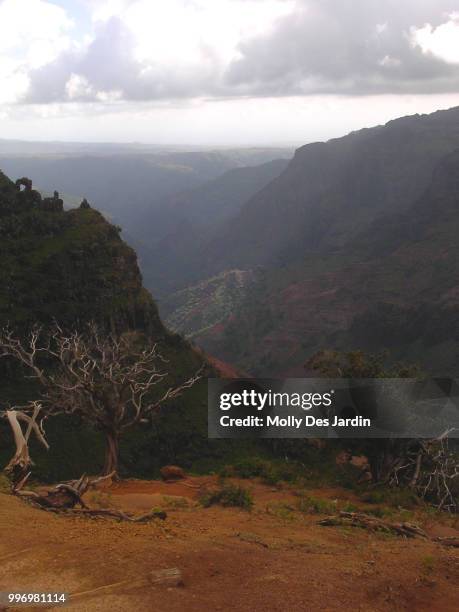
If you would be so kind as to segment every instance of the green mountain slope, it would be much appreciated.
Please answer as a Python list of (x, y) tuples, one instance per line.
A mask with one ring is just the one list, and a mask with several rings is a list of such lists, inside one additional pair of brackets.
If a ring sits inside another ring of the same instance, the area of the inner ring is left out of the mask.
[(44, 209), (46, 201), (34, 190), (18, 191), (14, 184), (0, 173), (0, 251), (2, 262), (0, 273), (0, 323), (25, 324), (35, 321), (48, 322), (54, 319), (67, 324), (94, 319), (112, 328), (139, 328), (164, 335), (165, 331), (159, 319), (155, 304), (143, 287), (134, 251), (121, 240), (118, 229), (106, 222), (100, 213), (93, 209), (49, 210)]
[[(26, 188), (22, 191), (0, 172), (0, 326), (9, 324), (20, 334), (35, 323), (49, 324), (54, 320), (68, 328), (80, 328), (93, 319), (107, 330), (119, 331), (136, 330), (149, 343), (158, 341), (163, 356), (167, 359), (171, 382), (184, 380), (197, 371), (205, 359), (179, 336), (168, 331), (161, 322), (153, 299), (143, 287), (135, 252), (121, 240), (118, 229), (106, 221), (100, 213), (86, 206), (64, 212), (61, 199), (55, 198), (43, 199), (25, 180)], [(149, 470), (180, 457), (195, 458), (199, 448), (204, 456), (208, 452), (206, 410), (206, 385), (204, 380), (169, 407), (156, 426), (148, 429), (137, 428), (126, 437), (123, 464), (133, 473)], [(96, 472), (102, 460), (102, 441), (96, 432), (82, 429), (81, 424), (70, 419), (53, 419), (47, 428), (52, 450), (50, 456), (38, 453), (38, 471), (45, 477), (72, 477), (86, 470)], [(32, 382), (6, 360), (0, 360), (0, 406), (21, 403), (37, 397)], [(11, 452), (2, 445), (0, 452), (0, 462)], [(11, 438), (6, 429), (0, 436), (3, 440)]]

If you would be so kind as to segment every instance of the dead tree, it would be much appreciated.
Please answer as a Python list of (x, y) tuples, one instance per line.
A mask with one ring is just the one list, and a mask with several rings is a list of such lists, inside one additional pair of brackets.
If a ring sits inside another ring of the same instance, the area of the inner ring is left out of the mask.
[(448, 436), (452, 431), (447, 431), (437, 438), (426, 440), (411, 440), (407, 442), (404, 453), (394, 463), (387, 479), (388, 483), (393, 486), (407, 486), (414, 490), (419, 496), (439, 509), (454, 512), (459, 512), (459, 455), (450, 448)]
[(164, 519), (168, 516), (164, 511), (154, 510), (149, 513), (136, 517), (115, 509), (109, 509), (89, 508), (83, 498), (87, 491), (94, 488), (103, 481), (111, 478), (113, 474), (93, 479), (84, 474), (77, 480), (61, 483), (53, 487), (44, 493), (39, 493), (35, 491), (24, 490), (23, 487), (30, 473), (21, 480), (13, 490), (14, 494), (26, 500), (33, 506), (50, 512), (76, 514), (92, 517), (114, 518), (125, 521), (134, 522), (144, 522), (153, 519)]
[(102, 432), (106, 440), (104, 475), (118, 471), (119, 441), (124, 432), (136, 424), (148, 421), (165, 403), (178, 397), (201, 378), (201, 370), (180, 384), (171, 383), (172, 374), (156, 343), (146, 348), (139, 334), (132, 332), (119, 336), (102, 333), (93, 323), (84, 333), (74, 331), (66, 334), (57, 324), (50, 332), (38, 327), (31, 332), (26, 340), (21, 340), (9, 329), (4, 329), (0, 336), (0, 356), (13, 358), (23, 365), (40, 385), (40, 402), (46, 415), (51, 416), (59, 414), (75, 415)]
[(0, 416), (8, 421), (13, 434), (16, 452), (4, 470), (11, 477), (13, 484), (13, 488), (23, 479), (33, 464), (29, 451), (29, 442), (32, 432), (39, 442), (48, 450), (49, 446), (46, 440), (42, 424), (39, 418), (43, 408), (39, 402), (33, 402), (29, 405), (22, 408), (13, 408), (0, 412)]
[[(352, 442), (357, 451), (368, 456), (373, 482), (399, 486), (409, 487), (421, 498), (438, 508), (454, 512), (459, 512), (459, 453), (450, 447), (448, 437), (452, 433), (451, 429), (437, 438), (428, 440), (387, 438), (363, 440), (359, 439)], [(307, 361), (306, 368), (314, 370), (324, 377), (365, 378), (419, 378), (420, 371), (416, 366), (400, 364), (386, 366), (387, 356), (385, 352), (373, 355), (359, 351), (346, 352), (328, 351), (320, 351)]]

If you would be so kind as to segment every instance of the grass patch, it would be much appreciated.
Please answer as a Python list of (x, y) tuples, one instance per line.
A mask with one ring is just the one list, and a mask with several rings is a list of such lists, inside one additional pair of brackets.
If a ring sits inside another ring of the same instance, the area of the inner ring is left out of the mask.
[(346, 512), (358, 512), (360, 509), (354, 504), (350, 502), (346, 502), (341, 508), (340, 506), (340, 510)]
[(163, 505), (168, 509), (187, 509), (190, 505), (188, 501), (185, 497), (171, 497), (166, 495), (162, 497)]
[(297, 507), (300, 512), (311, 514), (334, 514), (337, 510), (337, 505), (335, 502), (325, 499), (315, 497), (313, 496), (305, 495), (301, 496), (297, 503)]
[(199, 503), (204, 507), (209, 507), (213, 505), (220, 505), (226, 507), (239, 507), (245, 510), (250, 510), (253, 506), (253, 497), (249, 490), (243, 487), (231, 484), (225, 484), (217, 489), (203, 492), (199, 499)]
[(271, 502), (266, 507), (266, 513), (276, 517), (282, 520), (293, 520), (294, 516), (294, 508), (287, 504), (280, 502)]
[(435, 558), (431, 555), (427, 555), (421, 559), (421, 564), (423, 572), (428, 574), (432, 572), (435, 568), (436, 562)]
[(381, 506), (378, 506), (373, 508), (367, 509), (364, 512), (367, 514), (381, 519), (393, 516), (394, 514), (394, 510), (390, 508)]

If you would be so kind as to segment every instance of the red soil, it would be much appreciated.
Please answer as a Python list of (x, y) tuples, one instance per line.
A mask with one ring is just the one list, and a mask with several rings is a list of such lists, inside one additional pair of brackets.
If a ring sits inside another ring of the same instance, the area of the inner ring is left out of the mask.
[[(216, 483), (213, 477), (199, 477), (173, 483), (136, 481), (117, 482), (111, 488), (87, 494), (89, 504), (111, 505), (137, 514), (155, 507), (163, 507), (169, 513), (166, 520), (140, 524), (50, 514), (33, 508), (16, 498), (0, 494), (0, 592), (12, 589), (88, 593), (73, 597), (67, 609), (86, 611), (111, 611), (200, 612), (204, 610), (241, 612), (330, 611), (457, 611), (459, 599), (459, 551), (430, 541), (383, 536), (362, 530), (317, 526), (320, 515), (304, 514), (297, 509), (298, 496), (291, 488), (275, 489), (253, 481), (240, 481), (253, 492), (255, 503), (253, 511), (216, 507), (202, 508), (196, 502), (199, 491)], [(434, 535), (459, 534), (453, 521), (420, 514), (414, 519)], [(153, 585), (147, 579), (151, 571), (177, 567), (182, 571), (184, 587)], [(346, 500), (358, 504), (358, 499), (339, 489), (305, 492), (330, 500)], [(100, 592), (92, 590), (112, 584)]]

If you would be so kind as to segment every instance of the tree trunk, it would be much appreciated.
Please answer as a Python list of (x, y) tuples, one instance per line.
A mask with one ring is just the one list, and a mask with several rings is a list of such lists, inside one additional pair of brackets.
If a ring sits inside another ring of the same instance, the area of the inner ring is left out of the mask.
[(28, 444), (28, 431), (25, 437), (19, 422), (17, 411), (11, 410), (5, 412), (13, 433), (16, 449), (15, 454), (5, 469), (5, 471), (13, 476), (13, 480), (15, 481), (23, 477), (32, 464), (29, 453)]
[(119, 448), (119, 436), (118, 432), (109, 431), (105, 433), (106, 437), (106, 442), (105, 461), (103, 471), (103, 476), (118, 472)]

